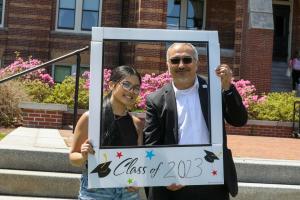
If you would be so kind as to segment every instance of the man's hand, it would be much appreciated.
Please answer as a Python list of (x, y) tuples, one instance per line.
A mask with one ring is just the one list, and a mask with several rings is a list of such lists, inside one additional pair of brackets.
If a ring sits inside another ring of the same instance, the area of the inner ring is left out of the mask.
[(169, 190), (172, 191), (176, 191), (184, 187), (185, 186), (173, 184), (169, 186), (167, 186), (168, 191)]
[(221, 78), (221, 83), (223, 91), (224, 90), (228, 90), (230, 87), (231, 86), (232, 72), (229, 66), (225, 64), (222, 64), (218, 66), (215, 71), (217, 76)]

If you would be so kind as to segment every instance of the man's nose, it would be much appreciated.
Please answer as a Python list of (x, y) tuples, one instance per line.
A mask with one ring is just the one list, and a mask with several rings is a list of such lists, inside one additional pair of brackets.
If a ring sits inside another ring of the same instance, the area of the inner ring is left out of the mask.
[(180, 68), (184, 68), (185, 66), (184, 62), (183, 64), (183, 59), (180, 59), (180, 61), (178, 67)]

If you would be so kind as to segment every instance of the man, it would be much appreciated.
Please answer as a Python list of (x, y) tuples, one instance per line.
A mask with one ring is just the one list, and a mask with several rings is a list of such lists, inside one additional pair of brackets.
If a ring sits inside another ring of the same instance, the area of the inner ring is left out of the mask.
[[(193, 45), (189, 43), (175, 43), (169, 47), (167, 54), (167, 63), (168, 69), (173, 79), (172, 83), (166, 85), (162, 88), (148, 96), (147, 101), (147, 107), (144, 134), (144, 141), (146, 145), (194, 144), (210, 144), (208, 116), (208, 94), (206, 81), (197, 75), (198, 57), (197, 51)], [(150, 188), (149, 195), (149, 199), (154, 200), (207, 200), (224, 200), (229, 199), (229, 191), (234, 197), (237, 193), (237, 181), (235, 168), (230, 150), (227, 147), (227, 143), (225, 130), (223, 128), (224, 156), (224, 169), (225, 185), (184, 186), (173, 184), (167, 187), (156, 187)], [(215, 71), (216, 75), (221, 78), (223, 105), (223, 114), (226, 121), (230, 124), (236, 126), (243, 126), (247, 121), (247, 112), (237, 91), (231, 83), (232, 73), (228, 65), (221, 64)]]

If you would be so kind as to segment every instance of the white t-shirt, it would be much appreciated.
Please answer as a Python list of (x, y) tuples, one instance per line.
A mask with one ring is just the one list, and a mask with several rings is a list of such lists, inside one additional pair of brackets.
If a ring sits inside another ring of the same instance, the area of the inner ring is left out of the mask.
[(177, 108), (178, 120), (178, 132), (179, 144), (209, 144), (210, 139), (209, 138), (209, 134), (202, 111), (200, 103), (200, 99), (198, 91), (199, 85), (198, 80), (199, 79), (195, 78), (195, 82), (192, 87), (184, 90), (179, 90), (175, 87), (174, 83), (172, 83), (175, 94)]

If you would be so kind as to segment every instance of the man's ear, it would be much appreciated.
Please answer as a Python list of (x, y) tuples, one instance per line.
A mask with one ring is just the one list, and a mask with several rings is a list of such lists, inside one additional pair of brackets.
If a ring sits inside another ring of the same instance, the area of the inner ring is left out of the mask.
[(111, 81), (109, 81), (108, 86), (109, 84), (109, 89), (112, 90), (114, 89), (115, 85), (115, 83)]

